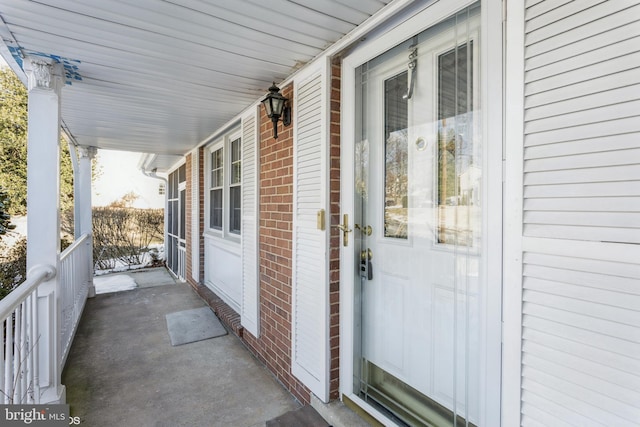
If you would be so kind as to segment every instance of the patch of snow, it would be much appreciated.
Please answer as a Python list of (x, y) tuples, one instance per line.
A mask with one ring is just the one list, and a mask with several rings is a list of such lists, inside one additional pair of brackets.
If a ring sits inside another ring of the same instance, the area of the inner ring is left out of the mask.
[(16, 226), (15, 230), (8, 231), (6, 235), (2, 236), (2, 240), (8, 247), (12, 247), (16, 242), (27, 235), (27, 216), (12, 216), (10, 219), (10, 223)]
[(132, 270), (136, 270), (151, 266), (153, 265), (153, 260), (149, 252), (157, 252), (158, 256), (157, 257), (158, 260), (164, 260), (164, 244), (157, 244), (148, 246), (148, 251), (143, 253), (141, 257), (143, 262), (140, 264), (127, 264), (120, 260), (114, 260), (115, 268), (100, 270), (96, 269), (94, 273), (95, 276), (99, 276), (112, 273), (129, 271)]
[(95, 286), (96, 294), (99, 294), (115, 292), (131, 290), (137, 288), (137, 285), (134, 279), (130, 275), (124, 274), (117, 274), (106, 277), (94, 277), (93, 281)]
[(146, 267), (148, 264), (140, 264), (132, 265), (126, 264), (119, 260), (115, 260), (116, 267), (111, 269), (99, 270), (95, 270), (94, 275), (96, 276), (100, 276), (109, 274), (141, 269)]

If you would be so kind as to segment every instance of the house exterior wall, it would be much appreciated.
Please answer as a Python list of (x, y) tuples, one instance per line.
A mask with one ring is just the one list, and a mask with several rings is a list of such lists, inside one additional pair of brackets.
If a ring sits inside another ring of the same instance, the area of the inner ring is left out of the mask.
[[(272, 135), (272, 123), (266, 116), (263, 109), (259, 107), (258, 120), (259, 208), (258, 244), (259, 248), (259, 332), (256, 336), (240, 323), (241, 311), (235, 310), (218, 295), (189, 279), (190, 284), (211, 304), (215, 311), (241, 338), (254, 353), (301, 402), (309, 402), (311, 391), (292, 371), (293, 321), (293, 292), (295, 276), (292, 269), (296, 259), (292, 255), (294, 214), (294, 156), (295, 122), (288, 128), (279, 123), (279, 137), (276, 141)], [(332, 66), (332, 75), (322, 79), (321, 90), (332, 102), (327, 101), (327, 110), (331, 109), (331, 134), (328, 173), (332, 180), (329, 198), (331, 202), (326, 231), (317, 233), (330, 233), (330, 249), (326, 259), (331, 263), (327, 276), (330, 282), (327, 286), (327, 299), (330, 303), (328, 325), (329, 332), (326, 344), (318, 343), (317, 348), (327, 348), (330, 360), (326, 368), (330, 400), (339, 396), (339, 256), (340, 240), (339, 233), (330, 227), (330, 223), (339, 223), (339, 197), (340, 192), (339, 159), (340, 136), (339, 131), (340, 67), (338, 62)], [(293, 101), (294, 82), (282, 89), (283, 95)], [(214, 265), (205, 261), (205, 272)], [(243, 119), (243, 133), (245, 120), (252, 121), (250, 114)], [(243, 144), (250, 143), (250, 135), (246, 135)], [(201, 211), (201, 217), (206, 215), (206, 211)]]
[[(640, 214), (636, 156), (638, 131), (633, 96), (623, 86), (638, 87), (640, 79), (624, 68), (635, 59), (631, 50), (619, 50), (628, 32), (639, 28), (625, 21), (627, 33), (616, 26), (614, 18), (601, 22), (612, 10), (620, 20), (628, 11), (624, 5), (613, 11), (610, 2), (593, 9), (575, 5), (546, 10), (548, 2), (532, 2), (526, 7), (511, 1), (506, 34), (525, 33), (521, 45), (515, 35), (507, 51), (506, 101), (508, 105), (505, 143), (504, 282), (503, 416), (503, 425), (614, 423), (627, 426), (640, 419), (638, 355), (637, 303), (640, 275), (637, 229), (634, 219)], [(254, 353), (298, 400), (309, 403), (312, 391), (292, 373), (293, 270), (294, 128), (278, 125), (279, 140), (272, 138), (272, 123), (259, 108), (259, 303), (260, 331), (257, 337), (240, 327), (239, 315), (193, 280), (189, 280)], [(329, 398), (340, 398), (340, 231), (329, 227)], [(340, 188), (341, 130), (341, 60), (336, 58), (331, 66), (329, 128), (329, 224), (341, 223)], [(571, 30), (580, 35), (581, 27), (599, 21), (603, 27), (593, 31), (603, 41), (610, 32), (618, 34), (600, 47), (615, 49), (601, 57), (587, 43), (571, 39)], [(202, 147), (198, 159), (200, 221), (197, 235), (202, 236), (205, 218), (204, 203), (204, 156)], [(561, 48), (575, 53), (570, 59), (545, 58), (558, 48), (543, 49), (546, 38), (563, 39)], [(204, 277), (204, 246), (200, 237), (200, 278)], [(282, 88), (283, 96), (294, 100), (292, 83)], [(584, 67), (593, 74), (578, 82)], [(627, 76), (616, 84), (612, 75)], [(593, 93), (601, 82), (610, 84)], [(565, 193), (542, 194), (559, 189)], [(605, 109), (607, 102), (617, 106)]]

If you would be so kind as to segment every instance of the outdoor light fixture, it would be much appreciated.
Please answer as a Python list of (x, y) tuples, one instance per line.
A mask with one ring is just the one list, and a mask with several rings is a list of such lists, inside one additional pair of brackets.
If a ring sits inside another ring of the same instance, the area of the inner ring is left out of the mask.
[(288, 102), (288, 99), (279, 93), (279, 89), (274, 82), (265, 98), (261, 101), (265, 109), (267, 115), (271, 120), (273, 124), (273, 136), (276, 140), (278, 138), (277, 131), (277, 124), (281, 117), (284, 126), (289, 126), (291, 123), (291, 109)]

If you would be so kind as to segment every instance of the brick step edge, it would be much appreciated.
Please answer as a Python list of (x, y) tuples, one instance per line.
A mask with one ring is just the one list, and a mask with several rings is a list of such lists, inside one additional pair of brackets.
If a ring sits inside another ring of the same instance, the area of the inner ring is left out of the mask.
[(240, 338), (242, 338), (244, 329), (241, 324), (241, 319), (239, 314), (237, 313), (210, 289), (204, 285), (200, 284), (195, 285), (190, 283), (198, 295), (209, 305), (216, 315), (234, 334)]

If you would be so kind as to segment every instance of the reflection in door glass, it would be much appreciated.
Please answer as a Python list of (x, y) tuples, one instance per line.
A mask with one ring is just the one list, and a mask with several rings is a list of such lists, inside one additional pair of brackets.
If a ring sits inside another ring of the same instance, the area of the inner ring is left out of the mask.
[(438, 243), (455, 244), (466, 246), (473, 246), (473, 225), (474, 202), (478, 196), (478, 188), (480, 177), (480, 168), (474, 164), (473, 129), (473, 78), (472, 55), (473, 49), (472, 40), (439, 56), (438, 63)]
[(407, 89), (407, 71), (385, 81), (385, 183), (384, 232), (385, 237), (390, 237), (407, 239), (408, 213), (408, 199), (407, 195), (408, 183), (408, 148), (407, 129), (408, 125), (407, 106), (408, 102), (403, 97)]

